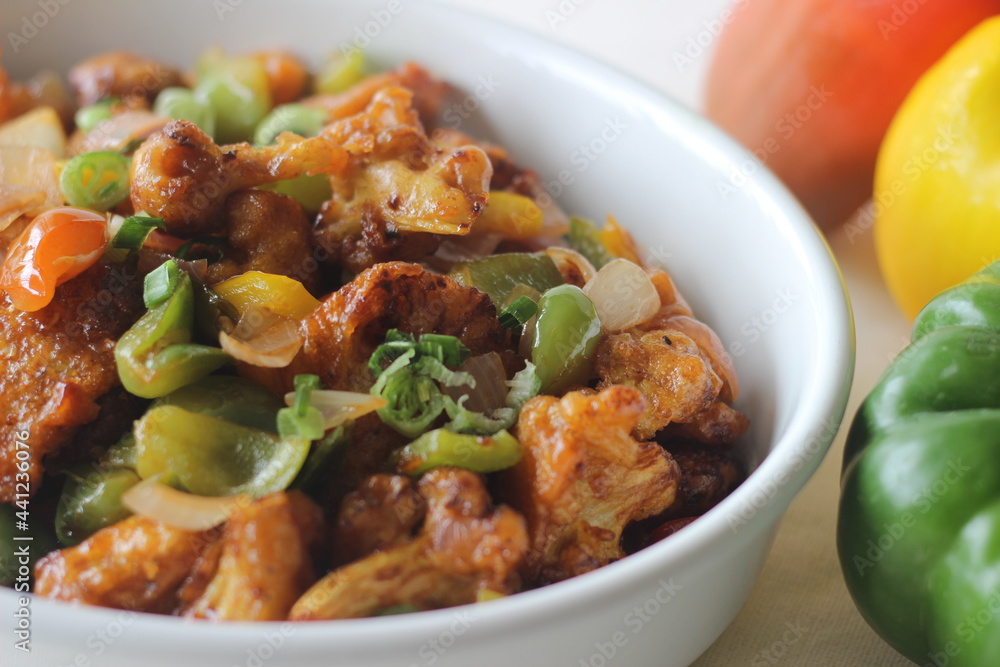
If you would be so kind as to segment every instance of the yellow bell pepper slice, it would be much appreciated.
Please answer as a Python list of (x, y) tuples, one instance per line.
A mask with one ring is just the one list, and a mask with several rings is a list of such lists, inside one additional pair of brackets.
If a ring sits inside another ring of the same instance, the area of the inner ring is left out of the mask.
[(255, 305), (268, 309), (276, 314), (294, 319), (302, 319), (318, 307), (321, 303), (311, 295), (301, 283), (289, 277), (257, 271), (249, 271), (238, 276), (228, 279), (213, 286), (213, 290), (237, 309), (242, 315), (250, 305)]
[(616, 257), (626, 259), (640, 266), (644, 265), (636, 244), (629, 232), (621, 226), (609, 212), (605, 226), (597, 233), (600, 240), (611, 254)]
[(491, 191), (487, 205), (473, 226), (474, 232), (485, 232), (499, 234), (511, 239), (526, 240), (540, 235), (543, 227), (544, 215), (538, 205), (530, 198), (514, 193), (503, 191)]

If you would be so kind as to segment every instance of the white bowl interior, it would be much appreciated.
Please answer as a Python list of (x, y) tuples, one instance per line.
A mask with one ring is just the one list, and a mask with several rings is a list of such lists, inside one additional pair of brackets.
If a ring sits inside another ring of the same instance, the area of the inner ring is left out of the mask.
[[(709, 560), (712, 544), (735, 550), (748, 539), (768, 540), (777, 519), (822, 458), (842, 415), (853, 364), (853, 340), (849, 309), (837, 271), (824, 244), (799, 207), (763, 168), (742, 182), (729, 179), (747, 155), (704, 120), (611, 69), (525, 33), (431, 3), (219, 0), (214, 3), (184, 0), (154, 5), (117, 0), (103, 3), (66, 3), (26, 44), (4, 50), (4, 65), (15, 75), (27, 76), (43, 66), (61, 69), (98, 51), (121, 47), (189, 66), (205, 47), (218, 43), (235, 51), (282, 45), (321, 63), (323, 56), (357, 40), (376, 63), (392, 65), (414, 58), (459, 88), (455, 104), (446, 110), (444, 123), (504, 145), (518, 162), (538, 169), (565, 210), (600, 220), (610, 211), (670, 272), (701, 318), (714, 327), (733, 356), (743, 389), (737, 405), (753, 419), (751, 429), (741, 445), (747, 465), (757, 471), (724, 503), (677, 536), (591, 575), (506, 600), (476, 612), (500, 629), (542, 623), (548, 614), (572, 615), (568, 610), (616, 590), (649, 585), (658, 576)], [(454, 612), (435, 612), (411, 618), (314, 625), (296, 630), (296, 644), (318, 655), (332, 655), (330, 646), (347, 646), (359, 656), (375, 637), (424, 638), (454, 618)], [(261, 630), (240, 625), (197, 629), (171, 618), (132, 618), (129, 634), (166, 651), (196, 635), (200, 646), (232, 644), (222, 651), (257, 644)], [(77, 609), (38, 600), (34, 612), (52, 627), (62, 624), (84, 638), (88, 627), (114, 622), (115, 612)], [(1, 10), (4, 26), (21, 26), (39, 11), (35, 1), (7, 0)], [(724, 626), (724, 620), (687, 652), (696, 657)], [(0, 609), (13, 604), (10, 592), (0, 590)], [(740, 596), (725, 608), (730, 619), (744, 599)]]

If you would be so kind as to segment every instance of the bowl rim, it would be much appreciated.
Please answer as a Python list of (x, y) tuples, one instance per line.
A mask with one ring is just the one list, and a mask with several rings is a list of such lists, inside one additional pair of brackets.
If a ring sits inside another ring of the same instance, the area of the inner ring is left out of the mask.
[[(348, 651), (371, 642), (406, 644), (423, 641), (452, 624), (457, 613), (467, 613), (498, 630), (533, 624), (539, 619), (577, 609), (614, 594), (662, 578), (666, 569), (706, 558), (712, 546), (732, 533), (749, 541), (754, 530), (733, 531), (730, 519), (737, 507), (756, 507), (748, 521), (775, 523), (824, 459), (843, 417), (854, 371), (855, 343), (853, 319), (848, 293), (832, 252), (806, 212), (767, 167), (757, 162), (757, 169), (742, 189), (773, 211), (771, 217), (803, 260), (817, 289), (815, 304), (820, 325), (816, 348), (830, 351), (817, 359), (816, 369), (800, 400), (801, 408), (791, 417), (785, 431), (753, 472), (724, 500), (678, 534), (592, 572), (559, 583), (521, 593), (483, 605), (468, 605), (399, 616), (294, 624), (299, 648), (338, 646)], [(749, 152), (699, 114), (631, 74), (576, 49), (510, 23), (437, 0), (418, 0), (418, 4), (430, 6), (464, 22), (530, 44), (532, 55), (588, 81), (611, 86), (648, 115), (671, 126), (683, 121), (693, 129), (678, 138), (697, 148), (706, 159), (736, 171), (748, 158), (756, 161)], [(144, 643), (175, 646), (176, 639), (197, 636), (199, 641), (231, 642), (245, 637), (254, 646), (264, 633), (290, 621), (201, 623), (170, 616), (139, 614), (135, 624), (156, 631), (142, 634)], [(56, 616), (85, 614), (90, 619), (112, 621), (122, 610), (69, 604), (31, 595), (35, 610)], [(768, 489), (763, 506), (752, 499), (764, 489)], [(3, 591), (3, 595), (17, 596), (22, 594)]]

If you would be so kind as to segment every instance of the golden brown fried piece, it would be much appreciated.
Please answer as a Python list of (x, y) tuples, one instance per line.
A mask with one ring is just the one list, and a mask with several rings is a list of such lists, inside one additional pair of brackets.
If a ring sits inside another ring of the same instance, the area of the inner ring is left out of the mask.
[[(131, 200), (134, 208), (164, 219), (170, 232), (184, 237), (218, 231), (226, 197), (235, 191), (308, 174), (331, 174), (335, 196), (325, 207), (316, 231), (318, 242), (337, 260), (360, 252), (364, 256), (348, 264), (360, 270), (387, 255), (380, 247), (397, 245), (395, 235), (405, 231), (465, 234), (486, 203), (491, 166), (484, 152), (474, 146), (447, 152), (435, 149), (427, 139), (410, 104), (413, 95), (403, 88), (387, 88), (376, 93), (365, 111), (332, 124), (319, 136), (303, 140), (288, 132), (279, 136), (277, 145), (255, 148), (244, 143), (220, 148), (191, 122), (173, 121), (140, 146), (133, 161)], [(364, 250), (357, 240), (363, 238), (372, 243), (374, 250)], [(340, 249), (343, 242), (351, 247), (346, 252)]]
[(10, 120), (40, 106), (48, 106), (53, 108), (59, 116), (64, 125), (68, 125), (76, 108), (60, 76), (52, 71), (44, 70), (35, 75), (29, 80), (22, 82), (10, 80), (6, 71), (0, 65), (0, 124)]
[(709, 408), (694, 415), (690, 422), (682, 423), (670, 423), (664, 430), (664, 436), (671, 438), (686, 438), (713, 445), (733, 445), (737, 439), (745, 433), (749, 426), (749, 421), (746, 416), (720, 400), (712, 404)]
[(291, 620), (311, 620), (364, 617), (393, 606), (408, 604), (421, 609), (439, 608), (474, 602), (479, 592), (487, 590), (506, 594), (516, 592), (520, 586), (518, 571), (529, 545), (523, 517), (506, 506), (493, 509), (482, 478), (471, 471), (451, 468), (439, 468), (424, 474), (419, 484), (420, 493), (427, 503), (427, 516), (422, 530), (418, 536), (405, 544), (381, 551), (334, 571), (322, 579), (295, 603), (290, 615)]
[(475, 289), (464, 286), (446, 276), (430, 273), (418, 265), (398, 262), (377, 265), (359, 274), (355, 279), (324, 299), (319, 307), (302, 321), (303, 347), (288, 368), (284, 369), (276, 387), (271, 381), (272, 389), (279, 392), (291, 391), (295, 374), (310, 373), (319, 375), (322, 386), (332, 389), (368, 392), (374, 381), (367, 364), (376, 347), (383, 343), (387, 330), (395, 328), (417, 335), (431, 333), (456, 336), (476, 355), (504, 349), (508, 334), (499, 324), (495, 308), (487, 295)]
[(292, 198), (278, 193), (260, 190), (244, 190), (233, 193), (226, 201), (224, 212), (224, 233), (228, 242), (221, 261), (209, 263), (206, 282), (213, 284), (251, 270), (289, 276), (301, 282), (313, 293), (317, 293), (320, 283), (320, 277), (316, 263), (310, 223), (299, 204)]
[(123, 51), (115, 51), (96, 56), (79, 63), (69, 71), (68, 80), (76, 95), (79, 106), (91, 105), (105, 98), (114, 96), (125, 99), (132, 98), (141, 98), (151, 103), (160, 91), (168, 87), (183, 85), (179, 71), (161, 62)]
[(3, 416), (0, 426), (0, 502), (14, 502), (17, 491), (25, 491), (25, 486), (17, 487), (17, 450), (28, 450), (28, 477), (32, 494), (40, 489), (44, 458), (69, 442), (77, 428), (97, 417), (98, 407), (95, 401), (119, 383), (113, 356), (114, 342), (144, 311), (141, 294), (142, 281), (132, 274), (123, 274), (99, 264), (58, 288), (53, 302), (37, 312), (29, 313), (14, 309), (5, 293), (0, 293), (0, 351), (4, 364), (4, 372), (0, 377), (0, 406)]
[(656, 443), (634, 441), (630, 435), (643, 414), (644, 402), (638, 390), (614, 385), (596, 394), (589, 392), (570, 392), (560, 399), (541, 395), (530, 400), (522, 409), (515, 432), (525, 450), (521, 462), (500, 474), (498, 488), (504, 489), (504, 500), (523, 513), (528, 521), (531, 548), (526, 563), (527, 581), (534, 586), (561, 580), (598, 568), (625, 555), (620, 543), (623, 529), (631, 522), (659, 514), (673, 504), (679, 480), (679, 468), (667, 452)]
[(441, 149), (427, 137), (412, 106), (412, 93), (402, 88), (386, 88), (375, 93), (365, 113), (349, 117), (330, 126), (323, 132), (352, 153), (350, 167), (332, 178), (333, 196), (322, 208), (316, 229), (318, 243), (332, 253), (332, 260), (356, 273), (379, 262), (391, 260), (415, 260), (433, 252), (440, 242), (439, 234), (466, 235), (486, 205), (492, 166), (485, 151), (473, 145)]
[(333, 540), (336, 564), (341, 565), (351, 562), (375, 552), (402, 545), (411, 540), (426, 511), (426, 503), (409, 477), (399, 475), (375, 474), (363, 481), (359, 488), (347, 494), (340, 506)]
[(379, 90), (389, 87), (401, 87), (412, 91), (414, 97), (413, 104), (422, 123), (427, 126), (432, 126), (438, 118), (440, 108), (449, 89), (446, 83), (436, 80), (421, 66), (412, 62), (407, 62), (397, 70), (373, 75), (364, 79), (346, 91), (337, 95), (319, 94), (301, 101), (307, 106), (323, 109), (327, 114), (327, 123), (337, 121), (362, 112), (368, 105)]
[(183, 616), (221, 620), (285, 620), (294, 602), (316, 579), (310, 552), (319, 535), (322, 524), (321, 511), (309, 498), (298, 492), (277, 492), (236, 510), (225, 524), (217, 570), (201, 596), (180, 611)]
[[(322, 386), (330, 389), (367, 392), (375, 381), (367, 365), (373, 351), (384, 341), (387, 330), (395, 328), (417, 335), (432, 333), (456, 336), (476, 355), (505, 349), (509, 334), (500, 326), (494, 306), (486, 295), (444, 276), (428, 272), (418, 265), (393, 262), (374, 266), (325, 298), (319, 307), (301, 322), (304, 345), (289, 366), (283, 369), (263, 369), (241, 365), (240, 373), (279, 394), (292, 391), (295, 374), (306, 373), (319, 375)], [(346, 490), (353, 488), (370, 475), (383, 471), (391, 453), (408, 441), (374, 415), (366, 415), (354, 423), (343, 466), (336, 473), (328, 486), (328, 500), (334, 508)]]
[(217, 539), (217, 531), (194, 533), (177, 529), (147, 518), (134, 516), (102, 529), (77, 546), (52, 552), (37, 563), (35, 592), (41, 596), (93, 605), (139, 611), (170, 613), (176, 605), (178, 587), (188, 575), (202, 551)]
[(739, 484), (743, 477), (742, 470), (734, 457), (731, 449), (708, 446), (699, 443), (683, 442), (670, 442), (665, 446), (676, 462), (681, 472), (681, 477), (677, 497), (663, 518), (670, 519), (702, 515), (721, 501)]
[(307, 174), (330, 173), (342, 170), (347, 164), (348, 156), (345, 150), (322, 137), (303, 139), (284, 133), (275, 145), (255, 148), (245, 143), (220, 148), (194, 124), (188, 121), (178, 120), (170, 123), (143, 143), (136, 152), (133, 160), (131, 199), (134, 209), (163, 219), (171, 233), (186, 237), (219, 231), (226, 197), (235, 191)]
[(605, 336), (599, 345), (595, 361), (595, 370), (600, 380), (598, 389), (614, 385), (624, 385), (638, 389), (646, 399), (647, 405), (634, 432), (638, 439), (645, 440), (672, 422), (692, 422), (698, 414), (710, 409), (719, 395), (723, 383), (695, 341), (679, 331), (666, 329), (646, 332), (631, 330)]

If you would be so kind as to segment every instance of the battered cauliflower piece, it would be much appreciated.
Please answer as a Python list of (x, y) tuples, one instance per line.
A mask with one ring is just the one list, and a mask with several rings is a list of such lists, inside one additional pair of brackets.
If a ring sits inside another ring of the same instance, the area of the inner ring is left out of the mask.
[(539, 395), (523, 406), (515, 432), (525, 451), (522, 460), (509, 470), (499, 473), (498, 489), (504, 489), (504, 499), (527, 518), (531, 546), (524, 566), (529, 585), (538, 585), (563, 580), (600, 567), (625, 556), (621, 543), (622, 532), (629, 523), (659, 514), (674, 503), (679, 481), (679, 468), (665, 449), (653, 442), (638, 442), (629, 435), (643, 415), (644, 399), (636, 389), (613, 385), (598, 393), (574, 391), (560, 398)]
[(217, 570), (200, 597), (180, 611), (182, 615), (190, 617), (241, 621), (284, 620), (296, 599), (316, 580), (310, 549), (318, 540), (323, 520), (320, 509), (306, 496), (298, 492), (278, 492), (262, 498), (236, 510), (226, 523), (218, 553)]
[[(305, 139), (283, 132), (275, 145), (255, 148), (245, 143), (220, 147), (189, 121), (172, 121), (140, 146), (133, 160), (131, 199), (134, 209), (164, 219), (169, 232), (186, 237), (218, 231), (226, 197), (239, 190), (309, 174), (331, 174), (334, 198), (324, 206), (316, 231), (318, 241), (336, 260), (359, 253), (364, 256), (346, 263), (356, 271), (390, 256), (383, 247), (396, 247), (395, 236), (406, 231), (465, 235), (485, 205), (492, 168), (486, 153), (473, 145), (449, 151), (437, 150), (426, 136), (412, 105), (412, 92), (402, 88), (385, 88), (374, 94), (364, 111), (327, 126), (319, 136)], [(357, 242), (373, 243), (372, 249), (361, 250)]]
[(218, 530), (195, 533), (173, 528), (155, 520), (137, 516), (133, 516), (100, 530), (77, 546), (51, 552), (36, 564), (35, 592), (44, 597), (93, 605), (137, 611), (171, 613), (177, 606), (177, 591), (204, 550), (218, 538)]
[(363, 481), (360, 487), (346, 496), (340, 506), (333, 541), (337, 564), (346, 564), (375, 552), (402, 545), (409, 542), (426, 513), (426, 504), (413, 481), (408, 477), (400, 475), (376, 474)]
[(319, 375), (323, 386), (332, 389), (367, 392), (374, 382), (367, 363), (375, 349), (384, 342), (387, 331), (394, 328), (417, 335), (432, 333), (456, 336), (476, 355), (504, 349), (509, 333), (500, 326), (495, 308), (487, 295), (473, 288), (464, 286), (446, 276), (430, 273), (418, 265), (399, 262), (378, 265), (360, 274), (353, 280), (325, 298), (319, 307), (302, 321), (303, 347), (289, 366), (283, 370), (276, 391), (291, 391), (295, 374), (310, 373)]
[(72, 444), (74, 435), (81, 426), (99, 417), (101, 397), (120, 385), (113, 354), (115, 342), (144, 311), (141, 280), (132, 273), (115, 270), (103, 264), (97, 264), (75, 278), (59, 286), (54, 301), (37, 312), (26, 312), (14, 308), (5, 292), (0, 294), (0, 353), (4, 361), (4, 372), (0, 377), (0, 480), (0, 502), (14, 503), (17, 489), (15, 482), (23, 464), (18, 452), (27, 450), (27, 471), (31, 492), (37, 492), (42, 486), (44, 461)]
[(412, 92), (402, 88), (386, 88), (375, 94), (365, 113), (350, 117), (332, 125), (324, 132), (352, 152), (350, 167), (332, 178), (333, 198), (323, 205), (316, 229), (318, 242), (334, 255), (333, 260), (355, 273), (376, 263), (393, 259), (414, 260), (434, 252), (440, 242), (438, 235), (466, 235), (486, 205), (493, 167), (486, 153), (475, 145), (440, 148), (427, 137), (412, 105)]
[(646, 332), (627, 330), (622, 332), (605, 336), (598, 348), (595, 360), (595, 369), (600, 381), (598, 388), (622, 385), (639, 389), (648, 404), (633, 432), (637, 439), (646, 440), (672, 422), (691, 422), (699, 414), (711, 408), (721, 391), (723, 383), (695, 341), (677, 330), (659, 330)]
[(508, 507), (493, 508), (483, 480), (479, 475), (462, 469), (439, 468), (426, 473), (419, 483), (419, 490), (427, 505), (427, 515), (421, 532), (407, 543), (383, 550), (329, 573), (295, 603), (290, 615), (290, 620), (314, 620), (363, 617), (391, 607), (406, 604), (422, 609), (439, 608), (474, 602), (481, 590), (508, 594), (520, 589), (519, 571), (528, 547), (528, 538), (523, 517)]
[(314, 294), (318, 292), (321, 281), (315, 257), (310, 223), (299, 204), (293, 198), (274, 192), (259, 190), (244, 190), (233, 193), (225, 202), (224, 217), (224, 232), (228, 243), (220, 261), (208, 263), (207, 282), (213, 284), (252, 270), (292, 277), (302, 283)]
[(345, 168), (349, 158), (347, 152), (325, 137), (302, 139), (289, 133), (280, 135), (275, 145), (255, 148), (245, 143), (220, 147), (192, 122), (176, 119), (154, 134), (139, 147), (133, 158), (131, 200), (134, 209), (163, 219), (171, 234), (187, 237), (219, 231), (226, 198), (235, 191), (309, 174), (331, 173)]
[(69, 71), (68, 80), (76, 95), (78, 105), (83, 107), (113, 96), (128, 100), (133, 99), (142, 100), (147, 104), (152, 103), (160, 91), (168, 87), (183, 85), (180, 71), (164, 63), (124, 51), (116, 51), (99, 55), (81, 62)]
[[(239, 373), (280, 395), (293, 390), (295, 376), (302, 373), (319, 375), (323, 388), (367, 393), (375, 382), (367, 363), (375, 349), (382, 344), (389, 329), (398, 329), (417, 335), (429, 333), (457, 336), (475, 355), (502, 351), (508, 346), (509, 332), (500, 326), (496, 310), (488, 296), (474, 288), (463, 286), (447, 276), (431, 273), (416, 264), (394, 262), (376, 265), (322, 300), (321, 305), (301, 321), (300, 328), (304, 342), (298, 354), (286, 368), (269, 370), (240, 364)], [(384, 471), (392, 452), (409, 441), (383, 422), (377, 415), (371, 414), (354, 421), (343, 464), (331, 478), (323, 505), (333, 509), (347, 490), (354, 488), (370, 475)]]

